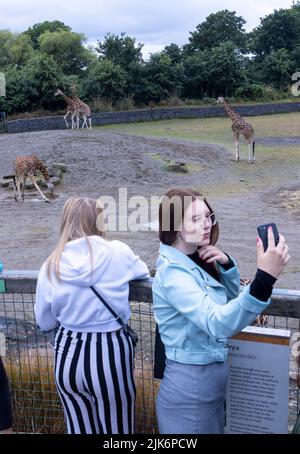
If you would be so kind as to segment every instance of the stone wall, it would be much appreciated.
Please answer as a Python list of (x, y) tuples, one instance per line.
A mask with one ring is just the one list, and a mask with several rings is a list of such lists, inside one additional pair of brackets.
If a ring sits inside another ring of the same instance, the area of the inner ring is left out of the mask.
[[(216, 107), (200, 107), (178, 108), (160, 108), (130, 111), (96, 113), (92, 115), (92, 126), (96, 126), (108, 124), (125, 123), (146, 121), (181, 118), (194, 118), (217, 117), (225, 116), (226, 114), (223, 107), (220, 106)], [(67, 129), (63, 117), (64, 116), (48, 116), (39, 118), (23, 119), (7, 121), (7, 133), (15, 133), (31, 131), (62, 129)], [(243, 116), (252, 116), (281, 113), (300, 112), (300, 102), (285, 102), (287, 103), (269, 104), (249, 105), (234, 107), (234, 110)]]

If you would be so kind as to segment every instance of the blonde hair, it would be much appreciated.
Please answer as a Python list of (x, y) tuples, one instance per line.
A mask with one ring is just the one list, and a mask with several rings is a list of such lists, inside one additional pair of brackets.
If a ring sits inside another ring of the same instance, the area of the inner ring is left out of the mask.
[(88, 236), (98, 235), (104, 238), (105, 234), (102, 221), (103, 221), (102, 216), (98, 217), (103, 211), (103, 208), (99, 202), (95, 199), (83, 197), (79, 198), (72, 197), (67, 200), (64, 206), (60, 229), (60, 238), (58, 244), (46, 260), (46, 268), (49, 279), (51, 279), (51, 271), (53, 270), (55, 275), (58, 280), (60, 279), (60, 271), (59, 269), (61, 256), (66, 244), (70, 241), (81, 238), (85, 238), (89, 247), (91, 258), (91, 272), (93, 268), (92, 251)]

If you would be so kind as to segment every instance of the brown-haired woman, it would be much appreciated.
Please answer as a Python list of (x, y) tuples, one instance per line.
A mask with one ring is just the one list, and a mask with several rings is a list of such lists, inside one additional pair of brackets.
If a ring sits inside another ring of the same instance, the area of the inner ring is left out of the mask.
[(268, 232), (269, 246), (265, 253), (261, 240), (257, 237), (257, 273), (252, 283), (239, 294), (239, 273), (234, 259), (216, 247), (219, 232), (219, 228), (215, 213), (210, 205), (200, 192), (192, 189), (175, 188), (167, 192), (161, 202), (159, 209), (159, 233), (161, 244), (153, 286), (154, 313), (166, 354), (166, 366), (157, 401), (157, 414), (160, 434), (183, 434), (222, 433), (224, 429), (224, 406), (227, 377), (227, 355), (226, 340), (252, 322), (269, 304), (273, 285), (289, 260), (288, 248), (282, 235), (276, 247), (272, 230)]
[(71, 198), (65, 203), (61, 225), (61, 233), (59, 242), (42, 267), (38, 277), (35, 308), (36, 320), (41, 329), (47, 331), (59, 326), (55, 341), (55, 381), (64, 409), (68, 434), (131, 434), (134, 430), (135, 386), (133, 376), (133, 348), (132, 343), (116, 319), (95, 295), (90, 287), (92, 285), (125, 324), (130, 317), (129, 292), (129, 281), (150, 277), (146, 264), (140, 260), (126, 244), (117, 240), (108, 241), (103, 238), (101, 217), (102, 209), (94, 199), (86, 198)]

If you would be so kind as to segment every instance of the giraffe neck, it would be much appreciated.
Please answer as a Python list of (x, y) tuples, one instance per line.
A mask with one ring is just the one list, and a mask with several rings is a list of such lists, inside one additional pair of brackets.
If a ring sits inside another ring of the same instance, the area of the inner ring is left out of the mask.
[(50, 181), (50, 177), (47, 170), (45, 165), (39, 160), (38, 161), (37, 171), (38, 170), (41, 172), (44, 177), (45, 181), (48, 182)]
[(236, 120), (238, 116), (238, 114), (237, 114), (232, 110), (234, 109), (231, 109), (226, 101), (223, 101), (223, 105), (228, 115), (232, 121), (236, 121)]
[(74, 101), (73, 100), (73, 99), (67, 96), (62, 92), (61, 91), (61, 96), (64, 98), (67, 103), (67, 104), (71, 104), (72, 105)]

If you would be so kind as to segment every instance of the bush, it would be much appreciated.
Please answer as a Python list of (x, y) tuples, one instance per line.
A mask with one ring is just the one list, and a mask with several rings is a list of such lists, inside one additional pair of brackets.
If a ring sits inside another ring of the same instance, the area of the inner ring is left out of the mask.
[(111, 100), (103, 98), (93, 98), (92, 102), (91, 103), (91, 111), (96, 113), (97, 112), (109, 112), (113, 111), (112, 102)]
[(127, 97), (122, 99), (115, 102), (114, 106), (114, 110), (121, 111), (126, 111), (135, 109), (135, 104), (134, 106), (133, 98), (130, 96)]
[(256, 84), (245, 84), (235, 89), (235, 96), (240, 99), (246, 99), (252, 101), (272, 101), (281, 99), (287, 97), (288, 95), (269, 86), (262, 85)]

